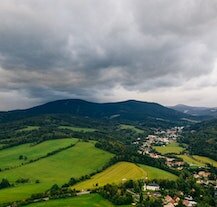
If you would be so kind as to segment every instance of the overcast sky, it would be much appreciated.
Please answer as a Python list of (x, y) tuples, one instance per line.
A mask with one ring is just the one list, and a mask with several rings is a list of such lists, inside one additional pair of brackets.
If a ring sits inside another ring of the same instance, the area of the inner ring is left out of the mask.
[(164, 105), (174, 105), (180, 103), (201, 106), (217, 106), (217, 0), (211, 0), (84, 0), (0, 0), (0, 110), (7, 110), (28, 107), (53, 100), (69, 98), (78, 98), (100, 102), (117, 101), (129, 99), (135, 99), (158, 102)]

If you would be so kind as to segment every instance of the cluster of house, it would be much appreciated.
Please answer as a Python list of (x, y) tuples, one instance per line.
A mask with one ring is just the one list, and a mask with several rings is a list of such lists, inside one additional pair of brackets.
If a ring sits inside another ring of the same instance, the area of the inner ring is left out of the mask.
[(210, 172), (204, 171), (198, 171), (200, 172), (196, 173), (193, 175), (194, 177), (197, 181), (196, 182), (200, 184), (204, 184), (207, 180), (208, 182), (208, 179), (211, 174)]
[[(181, 199), (177, 196), (171, 197), (170, 195), (166, 195), (168, 196), (165, 196), (164, 201), (163, 199), (164, 207), (174, 207), (178, 205), (179, 205), (179, 203)], [(186, 196), (182, 202), (183, 205), (187, 207), (193, 207), (197, 205), (197, 202), (193, 200), (194, 199), (190, 196), (187, 196), (187, 198)]]
[(172, 139), (176, 139), (178, 136), (182, 131), (184, 127), (173, 127), (173, 128), (165, 130), (157, 129), (156, 128), (155, 134), (157, 135), (166, 137)]
[(182, 170), (185, 163), (176, 158), (171, 158), (160, 154), (155, 152), (152, 147), (157, 145), (161, 146), (165, 146), (169, 144), (171, 142), (176, 141), (179, 134), (182, 131), (183, 127), (174, 127), (174, 128), (166, 130), (167, 131), (157, 129), (153, 135), (148, 135), (143, 142), (139, 137), (133, 144), (140, 144), (140, 146), (138, 152), (140, 154), (147, 155), (155, 159), (161, 159), (159, 158), (165, 159), (165, 164), (170, 167), (177, 168), (178, 170)]
[(173, 158), (165, 157), (166, 161), (165, 164), (169, 167), (177, 168), (178, 170), (182, 170), (184, 165), (185, 165), (185, 162), (178, 160), (175, 158)]
[[(164, 137), (160, 137), (157, 135), (148, 135), (144, 141), (142, 142), (138, 151), (138, 153), (143, 154), (148, 154), (150, 156), (154, 157), (154, 156), (158, 156), (158, 157), (155, 158), (159, 158), (160, 157), (155, 153), (151, 151), (154, 151), (152, 150), (152, 146), (157, 145), (166, 145), (172, 141), (168, 139), (170, 138)], [(135, 143), (136, 142), (132, 143), (135, 144)], [(138, 139), (137, 142), (138, 144)]]
[(216, 195), (217, 197), (217, 180), (214, 178), (210, 178), (211, 174), (210, 172), (203, 170), (201, 171), (200, 171), (196, 173), (193, 175), (196, 180), (197, 183), (203, 185), (207, 186), (210, 185), (214, 187)]
[[(178, 205), (181, 199), (179, 198), (181, 197), (176, 196), (172, 197), (169, 195), (167, 195), (163, 200), (164, 207), (174, 207)], [(143, 187), (143, 190), (146, 191), (153, 191), (155, 192), (160, 191), (160, 186), (156, 183), (151, 183), (147, 184), (145, 183)], [(197, 202), (191, 197), (193, 196), (186, 196), (182, 202), (183, 205), (187, 207), (193, 207), (197, 205)], [(160, 197), (162, 195), (159, 193), (155, 193), (156, 195), (156, 197)], [(183, 197), (183, 192), (181, 192), (180, 193)]]
[(160, 157), (155, 153), (152, 153), (152, 146), (156, 145), (161, 146), (165, 146), (171, 142), (174, 141), (176, 141), (180, 133), (182, 132), (183, 128), (184, 127), (175, 127), (167, 130), (155, 129), (155, 130), (154, 134), (150, 135), (147, 136), (145, 140), (141, 143), (141, 141), (141, 139), (139, 138), (132, 144), (141, 144), (140, 149), (139, 149), (138, 153), (143, 154), (148, 154), (153, 157), (158, 158)]
[(173, 199), (170, 195), (166, 195), (168, 196), (165, 196), (164, 201), (163, 199), (164, 207), (173, 207), (178, 205), (180, 201), (180, 198), (178, 196), (174, 196)]

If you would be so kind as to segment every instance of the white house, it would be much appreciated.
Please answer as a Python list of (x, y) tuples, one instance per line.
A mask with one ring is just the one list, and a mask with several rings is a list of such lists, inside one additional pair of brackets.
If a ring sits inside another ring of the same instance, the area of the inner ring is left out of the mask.
[(145, 183), (144, 186), (144, 191), (148, 190), (153, 191), (159, 191), (160, 190), (160, 186), (158, 184), (154, 183), (151, 183), (147, 185)]

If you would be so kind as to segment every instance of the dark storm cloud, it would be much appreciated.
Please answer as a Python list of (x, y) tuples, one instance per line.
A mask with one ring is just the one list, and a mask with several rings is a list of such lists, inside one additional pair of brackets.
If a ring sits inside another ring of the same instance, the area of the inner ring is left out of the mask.
[[(176, 1), (170, 0), (121, 0), (117, 1), (113, 0), (104, 1), (96, 0), (87, 1), (53, 0), (20, 0), (18, 5), (17, 0), (1, 0), (0, 5), (0, 97), (7, 99), (11, 91), (30, 101), (26, 105), (62, 98), (73, 97), (102, 100), (106, 94), (111, 94), (115, 88), (120, 87), (128, 91), (137, 91), (141, 93), (156, 89), (177, 87), (194, 78), (206, 75), (212, 72), (216, 59), (217, 44), (215, 40), (217, 35), (217, 2), (212, 0), (180, 0)], [(12, 106), (2, 106), (2, 108), (16, 107), (13, 103)], [(18, 107), (23, 107), (19, 103)]]

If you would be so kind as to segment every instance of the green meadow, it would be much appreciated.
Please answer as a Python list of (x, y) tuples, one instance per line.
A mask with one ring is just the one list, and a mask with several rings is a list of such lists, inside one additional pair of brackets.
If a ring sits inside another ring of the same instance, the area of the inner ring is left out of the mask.
[(122, 124), (118, 127), (120, 127), (120, 129), (124, 129), (131, 130), (139, 134), (144, 133), (144, 131), (132, 125)]
[(159, 153), (164, 155), (165, 154), (171, 153), (175, 154), (179, 154), (185, 150), (184, 148), (180, 147), (178, 143), (174, 142), (171, 143), (165, 146), (156, 146), (152, 147), (158, 152), (159, 152)]
[(193, 155), (193, 158), (198, 161), (204, 164), (209, 164), (215, 166), (213, 167), (217, 167), (217, 161), (216, 161), (204, 156)]
[(69, 126), (59, 126), (59, 129), (66, 129), (79, 132), (92, 132), (96, 131), (96, 129), (90, 128), (75, 127)]
[[(62, 199), (55, 200), (51, 200), (46, 202), (42, 202), (29, 205), (27, 206), (30, 207), (43, 207), (47, 206), (52, 207), (58, 207), (62, 206), (67, 207), (115, 207), (114, 205), (97, 194), (91, 194), (87, 195), (84, 195), (72, 198)], [(126, 206), (120, 206), (123, 207), (128, 207)]]
[(205, 166), (205, 164), (197, 160), (192, 156), (186, 155), (179, 155), (177, 156), (183, 159), (183, 160), (191, 166), (193, 167), (193, 166), (197, 167), (201, 167)]
[[(48, 189), (54, 184), (61, 185), (69, 181), (70, 178), (73, 177), (78, 178), (96, 171), (104, 166), (113, 156), (112, 154), (101, 150), (96, 148), (95, 147), (93, 142), (79, 142), (73, 147), (65, 150), (58, 153), (54, 155), (26, 165), (7, 171), (0, 172), (0, 179), (7, 178), (11, 183), (15, 183), (16, 180), (20, 178), (27, 178), (31, 181), (29, 183), (20, 185), (6, 189), (0, 190), (0, 203), (24, 199), (30, 196), (35, 193), (43, 192)], [(40, 183), (35, 183), (36, 179), (40, 181)]]
[(28, 126), (22, 129), (17, 130), (18, 132), (22, 132), (29, 131), (37, 130), (41, 127), (37, 126)]
[(156, 179), (163, 179), (174, 180), (178, 177), (168, 172), (152, 167), (144, 165), (137, 165), (133, 163), (127, 162), (120, 162), (110, 167), (102, 172), (95, 175), (90, 179), (79, 183), (71, 187), (80, 190), (85, 190), (95, 188), (98, 186), (103, 186), (109, 183), (111, 184), (113, 183), (117, 184), (125, 181), (130, 179), (135, 180), (148, 178), (149, 180)]
[(171, 173), (164, 170), (163, 170), (153, 167), (146, 165), (139, 165), (147, 174), (148, 181), (149, 180), (157, 179), (168, 180), (176, 180), (178, 177), (175, 175)]
[(83, 182), (77, 184), (72, 187), (73, 188), (80, 190), (84, 189), (88, 189), (95, 188), (96, 186), (97, 183), (98, 185), (99, 186), (103, 186), (109, 183), (115, 183), (117, 184), (127, 180), (134, 179), (134, 180), (141, 179), (145, 177), (146, 177), (146, 172), (135, 164), (134, 163), (124, 162), (120, 162), (110, 167), (102, 172), (95, 175), (90, 179)]
[[(44, 156), (48, 153), (58, 149), (66, 147), (77, 142), (77, 139), (55, 139), (57, 140), (52, 140), (46, 141), (36, 145), (26, 144), (21, 145), (1, 150), (0, 151), (0, 168), (3, 169), (7, 167), (19, 166), (21, 164), (38, 158)], [(26, 160), (22, 159), (19, 159), (20, 155), (28, 157), (27, 158)]]

